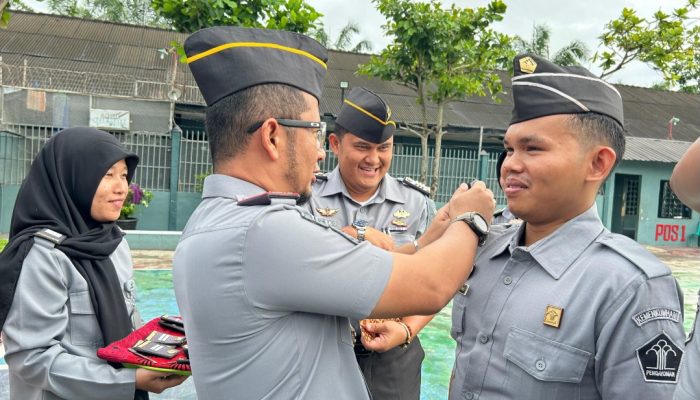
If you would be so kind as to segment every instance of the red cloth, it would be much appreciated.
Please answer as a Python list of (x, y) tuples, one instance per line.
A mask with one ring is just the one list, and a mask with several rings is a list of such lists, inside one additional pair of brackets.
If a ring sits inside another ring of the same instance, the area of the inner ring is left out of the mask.
[(185, 375), (191, 375), (191, 371), (190, 364), (178, 364), (177, 359), (188, 359), (184, 353), (184, 349), (180, 348), (180, 352), (174, 357), (170, 359), (160, 357), (152, 355), (145, 355), (155, 363), (149, 360), (131, 352), (128, 349), (133, 346), (140, 340), (144, 340), (153, 330), (180, 337), (184, 336), (182, 333), (163, 326), (159, 324), (160, 317), (156, 317), (124, 338), (97, 350), (98, 357), (107, 361), (122, 364), (129, 367), (141, 367), (154, 370), (175, 373)]

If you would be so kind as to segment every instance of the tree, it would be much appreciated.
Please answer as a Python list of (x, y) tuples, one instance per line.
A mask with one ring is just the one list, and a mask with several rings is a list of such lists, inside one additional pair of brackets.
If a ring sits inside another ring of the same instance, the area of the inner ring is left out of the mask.
[(631, 62), (636, 60), (647, 64), (662, 74), (667, 87), (682, 86), (697, 87), (698, 67), (699, 31), (694, 18), (689, 17), (689, 11), (697, 8), (697, 0), (688, 0), (687, 6), (675, 9), (671, 15), (659, 10), (650, 19), (639, 17), (634, 9), (626, 8), (622, 10), (620, 17), (607, 23), (600, 40), (603, 49), (594, 55), (593, 60), (599, 62), (602, 69), (601, 78), (605, 78), (615, 73)]
[(34, 11), (21, 0), (13, 0), (10, 4), (10, 0), (0, 0), (0, 29), (4, 29), (8, 27), (11, 16), (10, 7), (15, 10)]
[(364, 39), (352, 45), (352, 40), (354, 36), (360, 33), (359, 26), (353, 21), (349, 22), (342, 28), (335, 41), (331, 41), (330, 34), (323, 25), (314, 33), (314, 38), (320, 42), (324, 47), (342, 51), (359, 52), (367, 52), (372, 50), (372, 45), (368, 40)]
[(157, 15), (151, 7), (151, 0), (37, 0), (42, 2), (46, 2), (50, 11), (58, 14), (87, 19), (93, 19), (137, 25), (164, 28), (168, 26), (165, 20)]
[(581, 62), (587, 60), (589, 56), (589, 50), (583, 42), (578, 40), (574, 40), (559, 50), (550, 58), (550, 45), (551, 29), (545, 24), (536, 24), (533, 28), (532, 36), (530, 41), (526, 41), (521, 36), (516, 36), (513, 40), (513, 45), (515, 50), (520, 53), (530, 53), (538, 55), (551, 60), (557, 64), (566, 66), (575, 65), (580, 65)]
[(191, 33), (203, 28), (219, 25), (234, 25), (248, 27), (257, 27), (273, 29), (281, 29), (301, 33), (306, 33), (312, 29), (316, 20), (322, 15), (302, 0), (152, 0), (152, 7), (158, 15), (170, 21), (178, 32)]
[[(474, 9), (452, 6), (448, 9), (442, 9), (438, 0), (422, 3), (409, 0), (374, 0), (379, 10), (387, 19), (387, 23), (383, 28), (394, 40), (380, 55), (371, 57), (370, 62), (360, 67), (361, 73), (387, 80), (393, 80), (416, 90), (422, 113), (422, 123), (420, 127), (406, 125), (407, 129), (420, 137), (422, 149), (420, 180), (427, 183), (428, 139), (431, 131), (435, 137), (435, 154), (433, 162), (431, 193), (433, 199), (437, 192), (440, 169), (441, 142), (443, 135), (443, 113), (445, 105), (450, 102), (464, 99), (471, 95), (486, 95), (487, 90), (495, 102), (502, 89), (500, 77), (495, 71), (496, 66), (513, 55), (508, 36), (493, 31), (490, 26), (493, 22), (502, 20), (507, 6), (500, 0), (494, 0), (486, 6)], [(429, 129), (427, 110), (427, 101), (435, 103), (437, 107), (436, 123)]]

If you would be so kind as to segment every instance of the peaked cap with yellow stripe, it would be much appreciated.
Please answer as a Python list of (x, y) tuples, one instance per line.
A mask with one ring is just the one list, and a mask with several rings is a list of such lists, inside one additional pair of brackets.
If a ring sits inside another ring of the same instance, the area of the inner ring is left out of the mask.
[(390, 120), (391, 114), (391, 110), (381, 98), (373, 92), (361, 87), (355, 87), (348, 95), (345, 99), (335, 123), (344, 128), (351, 133), (365, 140), (379, 144), (384, 142), (394, 135), (396, 127), (396, 123)]
[(189, 36), (184, 43), (184, 47), (190, 69), (208, 106), (212, 105), (227, 96), (250, 87), (262, 84), (285, 84), (307, 92), (320, 100), (323, 80), (327, 69), (327, 53), (325, 48), (315, 40), (300, 34), (285, 31), (225, 26), (203, 29)]
[(564, 67), (555, 64), (541, 57), (530, 54), (522, 54), (514, 57), (514, 76), (512, 80), (512, 89), (514, 104), (512, 115), (511, 124), (549, 115), (585, 113), (591, 112), (606, 115), (617, 121), (620, 125), (624, 127), (623, 105), (621, 95), (614, 86), (598, 78), (584, 68), (576, 66)]

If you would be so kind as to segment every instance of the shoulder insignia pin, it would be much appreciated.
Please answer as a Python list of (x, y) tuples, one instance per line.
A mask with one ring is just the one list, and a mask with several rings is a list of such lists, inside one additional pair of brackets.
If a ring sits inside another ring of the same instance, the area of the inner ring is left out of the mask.
[(41, 230), (34, 233), (33, 236), (39, 237), (49, 241), (57, 245), (61, 244), (67, 237), (67, 236), (55, 231), (47, 228)]
[(495, 217), (501, 216), (504, 212), (506, 209), (507, 208), (503, 208), (501, 209), (500, 209), (494, 212), (493, 215)]
[(430, 194), (430, 188), (426, 185), (420, 182), (409, 177), (405, 177), (405, 178), (399, 180), (404, 184), (404, 185), (410, 187), (419, 191), (427, 196), (431, 195)]
[(339, 210), (340, 209), (334, 209), (326, 207), (326, 208), (317, 207), (316, 210), (321, 216), (326, 217), (330, 217), (336, 214)]
[(562, 318), (564, 309), (563, 308), (551, 305), (547, 305), (544, 316), (544, 324), (555, 328), (559, 328), (561, 323)]
[(410, 216), (410, 214), (407, 210), (401, 209), (397, 210), (393, 213), (393, 215), (394, 217), (398, 219), (404, 219)]
[(537, 67), (537, 63), (531, 57), (527, 56), (528, 57), (521, 58), (519, 61), (520, 70), (525, 73), (534, 73)]

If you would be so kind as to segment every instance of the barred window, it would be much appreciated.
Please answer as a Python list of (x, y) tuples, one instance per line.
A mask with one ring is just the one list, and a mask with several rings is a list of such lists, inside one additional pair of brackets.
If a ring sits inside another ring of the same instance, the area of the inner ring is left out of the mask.
[(658, 214), (658, 218), (666, 218), (687, 219), (691, 219), (691, 209), (683, 204), (672, 191), (668, 180), (662, 180), (660, 183), (660, 194)]

